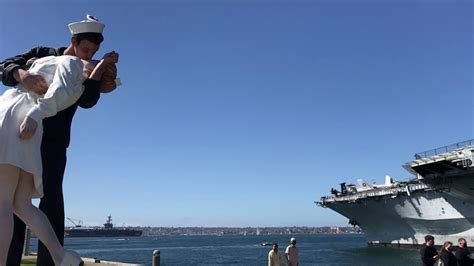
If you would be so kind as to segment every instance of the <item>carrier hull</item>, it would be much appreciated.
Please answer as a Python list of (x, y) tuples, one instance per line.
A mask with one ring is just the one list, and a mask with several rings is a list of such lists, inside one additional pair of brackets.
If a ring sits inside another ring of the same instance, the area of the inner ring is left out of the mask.
[(369, 243), (373, 245), (402, 245), (409, 246), (423, 244), (425, 235), (429, 234), (433, 235), (438, 243), (446, 241), (456, 242), (458, 238), (463, 237), (470, 242), (474, 242), (474, 205), (441, 192), (433, 191), (426, 191), (422, 192), (415, 192), (410, 195), (399, 195), (394, 198), (388, 195), (375, 199), (370, 199), (352, 202), (334, 202), (326, 204), (326, 206), (348, 218), (350, 222), (359, 226), (363, 229)]
[(66, 230), (66, 236), (69, 237), (137, 237), (142, 235), (142, 231), (140, 230), (126, 229), (96, 229), (92, 228), (90, 229), (76, 229)]
[(424, 236), (432, 234), (439, 245), (445, 241), (457, 242), (458, 238), (463, 237), (470, 243), (474, 242), (474, 167), (472, 167), (472, 153), (474, 146), (470, 145), (451, 151), (424, 157), (417, 154), (417, 159), (403, 166), (416, 176), (410, 182), (398, 182), (392, 183), (388, 180), (385, 185), (371, 187), (363, 183), (364, 186), (358, 188), (352, 185), (346, 190), (345, 183), (341, 184), (341, 193), (333, 189), (334, 196), (322, 197), (317, 204), (331, 209), (348, 218), (351, 224), (360, 226), (364, 232), (370, 245), (395, 246), (399, 247), (419, 245), (424, 244)]
[[(76, 226), (65, 230), (65, 236), (70, 237), (136, 237), (141, 236), (143, 232), (142, 230), (135, 229), (123, 227), (121, 228), (114, 228), (111, 215), (107, 217), (106, 223), (104, 223), (104, 227), (83, 227), (79, 224), (75, 224)], [(74, 221), (70, 218), (66, 218), (72, 222)]]

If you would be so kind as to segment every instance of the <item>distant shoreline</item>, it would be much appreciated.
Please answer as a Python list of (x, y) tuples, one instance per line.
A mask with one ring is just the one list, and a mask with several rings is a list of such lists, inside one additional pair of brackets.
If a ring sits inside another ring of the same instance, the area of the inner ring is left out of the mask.
[(128, 227), (143, 230), (143, 236), (178, 235), (183, 235), (187, 236), (194, 235), (203, 235), (228, 236), (232, 235), (247, 236), (272, 235), (310, 234), (362, 234), (362, 230), (358, 227), (341, 227), (337, 226), (317, 227), (301, 227), (295, 226), (293, 227)]
[[(199, 226), (191, 227), (137, 227), (130, 226), (128, 227), (115, 227), (115, 229), (127, 228), (130, 229), (137, 229), (143, 231), (142, 236), (167, 236), (165, 235), (174, 236), (197, 236), (201, 235), (206, 236), (228, 236), (233, 235), (240, 236), (277, 235), (306, 234), (361, 234), (363, 233), (360, 227), (346, 226), (342, 227), (338, 226), (310, 227), (305, 226), (277, 227), (197, 227)], [(89, 228), (99, 228), (101, 227), (92, 226)], [(74, 227), (65, 227), (69, 229)], [(89, 226), (81, 226), (86, 228)]]

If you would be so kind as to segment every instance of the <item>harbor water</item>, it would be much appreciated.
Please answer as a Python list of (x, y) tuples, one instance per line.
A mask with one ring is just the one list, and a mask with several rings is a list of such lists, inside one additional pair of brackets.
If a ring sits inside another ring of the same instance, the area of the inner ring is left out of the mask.
[[(151, 265), (153, 251), (157, 249), (161, 250), (161, 265), (267, 265), (267, 255), (271, 247), (260, 245), (266, 241), (279, 244), (280, 252), (283, 256), (285, 248), (288, 244), (290, 235), (261, 235), (259, 236), (174, 236), (115, 238), (65, 238), (65, 246), (76, 251), (83, 257), (96, 258), (104, 260)], [(297, 246), (300, 252), (300, 265), (420, 265), (419, 251), (415, 249), (404, 249), (373, 247), (368, 247), (364, 235), (358, 234), (306, 234), (302, 235), (293, 235), (297, 240)], [(36, 250), (36, 239), (32, 239), (31, 244), (32, 251)]]

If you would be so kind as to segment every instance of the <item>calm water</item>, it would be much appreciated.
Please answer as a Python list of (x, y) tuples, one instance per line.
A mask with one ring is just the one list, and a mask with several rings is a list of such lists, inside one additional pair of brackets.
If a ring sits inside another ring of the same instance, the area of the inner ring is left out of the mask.
[[(270, 236), (174, 236), (125, 238), (66, 238), (65, 246), (78, 252), (81, 256), (114, 261), (151, 265), (153, 250), (157, 249), (161, 250), (161, 265), (266, 265), (268, 252), (270, 247), (260, 245), (263, 241), (275, 242), (279, 244), (282, 255), (290, 237), (286, 235), (274, 235)], [(417, 250), (367, 247), (365, 237), (361, 235), (295, 235), (300, 252), (301, 265), (420, 265), (419, 254)], [(32, 239), (32, 250), (36, 250), (36, 241)]]

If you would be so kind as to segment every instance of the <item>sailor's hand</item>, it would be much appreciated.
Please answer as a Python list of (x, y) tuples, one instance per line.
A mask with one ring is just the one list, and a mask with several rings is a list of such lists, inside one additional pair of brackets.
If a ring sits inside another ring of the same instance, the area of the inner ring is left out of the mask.
[(434, 261), (435, 260), (438, 260), (439, 259), (439, 255), (437, 255), (433, 256)]
[(33, 74), (29, 73), (29, 72), (22, 69), (18, 69), (18, 75), (19, 79), (18, 80), (23, 86), (26, 90), (34, 92), (40, 95), (42, 95), (46, 93), (48, 89), (48, 86), (45, 80), (41, 75)]
[(26, 116), (20, 126), (19, 137), (19, 138), (24, 140), (31, 139), (34, 135), (36, 131), (38, 124), (35, 120), (27, 116)]
[(26, 65), (30, 65), (34, 63), (38, 58), (36, 57), (32, 57), (34, 58), (30, 58), (26, 63)]

